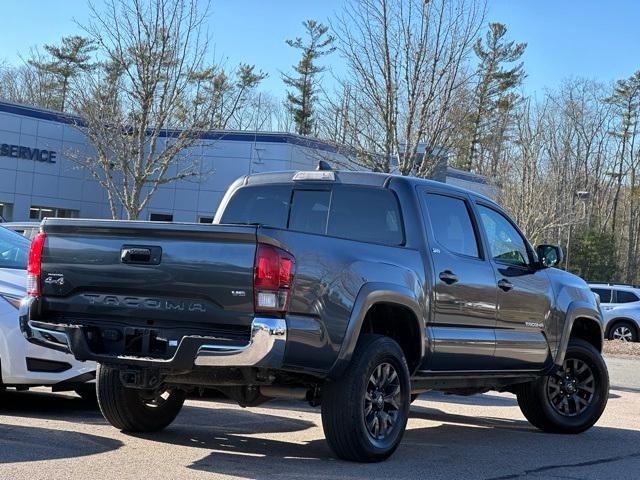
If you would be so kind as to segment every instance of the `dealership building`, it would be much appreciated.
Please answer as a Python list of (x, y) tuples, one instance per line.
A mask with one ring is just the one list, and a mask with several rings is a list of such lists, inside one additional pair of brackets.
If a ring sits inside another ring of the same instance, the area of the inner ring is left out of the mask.
[[(104, 190), (88, 171), (72, 159), (80, 155), (92, 156), (92, 148), (80, 130), (75, 127), (78, 119), (48, 110), (0, 101), (0, 214), (5, 221), (26, 221), (52, 217), (111, 218), (109, 204)], [(223, 194), (231, 182), (242, 175), (270, 171), (314, 169), (320, 158), (340, 165), (348, 162), (329, 144), (312, 138), (286, 133), (258, 132), (212, 131), (204, 134), (197, 144), (189, 149), (190, 161), (198, 164), (204, 173), (195, 180), (179, 180), (160, 187), (141, 215), (140, 219), (210, 223)], [(435, 175), (436, 179), (468, 188), (493, 196), (493, 189), (483, 177), (447, 167), (445, 162)]]

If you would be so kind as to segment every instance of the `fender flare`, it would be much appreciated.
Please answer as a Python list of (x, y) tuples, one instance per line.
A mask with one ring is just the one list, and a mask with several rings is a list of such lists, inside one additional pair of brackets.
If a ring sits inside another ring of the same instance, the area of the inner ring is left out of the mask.
[(338, 378), (343, 374), (349, 364), (357, 343), (365, 317), (372, 306), (379, 303), (387, 303), (394, 304), (411, 310), (417, 320), (418, 325), (420, 354), (421, 360), (425, 355), (425, 320), (420, 306), (413, 292), (406, 287), (382, 282), (373, 282), (362, 285), (356, 297), (339, 353), (329, 372), (329, 378)]
[(604, 336), (601, 313), (588, 303), (580, 301), (572, 301), (567, 309), (565, 316), (565, 321), (560, 339), (556, 356), (554, 363), (558, 366), (562, 366), (574, 323), (579, 318), (586, 318), (592, 320), (598, 326), (600, 333), (601, 344), (603, 344)]

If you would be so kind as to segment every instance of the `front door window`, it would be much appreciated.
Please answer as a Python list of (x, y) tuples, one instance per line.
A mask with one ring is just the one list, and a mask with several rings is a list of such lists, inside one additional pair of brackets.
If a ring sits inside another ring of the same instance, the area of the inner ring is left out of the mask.
[(480, 217), (486, 234), (489, 250), (494, 261), (501, 264), (511, 265), (521, 267), (529, 267), (531, 264), (530, 254), (524, 239), (511, 223), (501, 214), (494, 210), (479, 204)]

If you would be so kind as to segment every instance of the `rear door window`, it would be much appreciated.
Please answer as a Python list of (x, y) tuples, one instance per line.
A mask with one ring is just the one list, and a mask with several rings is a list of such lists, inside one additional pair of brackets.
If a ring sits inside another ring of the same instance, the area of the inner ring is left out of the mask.
[(239, 188), (229, 201), (221, 217), (220, 223), (227, 224), (258, 224), (278, 228), (286, 228), (291, 194), (291, 186), (285, 185), (258, 185)]
[(479, 258), (478, 243), (468, 207), (465, 200), (444, 195), (430, 193), (426, 195), (427, 201), (427, 209), (435, 240), (443, 247), (449, 251), (456, 254)]
[(332, 195), (327, 232), (329, 235), (353, 240), (391, 245), (401, 245), (404, 240), (404, 236), (400, 211), (396, 196), (391, 190), (383, 188), (361, 187), (347, 186), (349, 187), (335, 187)]
[(634, 293), (629, 291), (623, 290), (617, 290), (616, 293), (616, 303), (628, 303), (635, 302), (639, 300), (637, 295)]
[(611, 303), (612, 292), (611, 289), (597, 288), (592, 288), (591, 290), (599, 296), (602, 303)]

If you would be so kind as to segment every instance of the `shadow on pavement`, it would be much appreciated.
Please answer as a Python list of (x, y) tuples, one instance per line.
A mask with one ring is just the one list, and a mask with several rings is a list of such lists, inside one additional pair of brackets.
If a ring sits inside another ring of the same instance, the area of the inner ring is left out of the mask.
[(482, 394), (476, 394), (467, 396), (447, 394), (433, 391), (422, 394), (418, 397), (418, 402), (422, 401), (450, 404), (472, 405), (477, 406), (482, 405), (487, 406), (508, 407), (512, 406), (517, 407), (517, 403), (515, 395), (503, 396), (488, 393)]
[(640, 393), (640, 388), (631, 387), (627, 387), (611, 385), (610, 390), (614, 391), (618, 391), (628, 393)]
[[(225, 413), (227, 424), (236, 425), (230, 428), (212, 420), (207, 427), (180, 425), (153, 437), (153, 441), (210, 449), (210, 454), (188, 466), (194, 470), (253, 479), (266, 478), (277, 475), (281, 478), (301, 478), (305, 477), (383, 479), (414, 478), (518, 478), (539, 471), (552, 476), (563, 476), (568, 469), (575, 473), (571, 478), (626, 478), (618, 473), (604, 476), (594, 468), (599, 465), (609, 469), (608, 464), (640, 457), (640, 431), (596, 427), (583, 435), (569, 436), (544, 434), (534, 429), (525, 421), (451, 415), (437, 410), (419, 408), (411, 418), (447, 422), (431, 427), (409, 428), (398, 451), (388, 461), (377, 464), (354, 464), (335, 459), (324, 440), (320, 438), (299, 442), (290, 434), (267, 439), (251, 437), (250, 432), (242, 433), (237, 424), (246, 422), (247, 412), (234, 410)], [(619, 447), (613, 451), (601, 447), (615, 442)], [(629, 478), (635, 478), (635, 472), (629, 472)]]
[(25, 462), (80, 457), (102, 453), (118, 449), (124, 444), (119, 440), (83, 433), (35, 427), (8, 425), (0, 425), (0, 464), (15, 462)]
[[(141, 438), (147, 438), (157, 441), (165, 441), (169, 443), (184, 441), (184, 445), (191, 446), (199, 446), (207, 448), (207, 440), (216, 439), (210, 435), (219, 431), (231, 434), (244, 433), (248, 434), (285, 433), (298, 432), (317, 426), (313, 421), (267, 414), (246, 409), (241, 410), (228, 408), (204, 408), (186, 404), (176, 420), (164, 431), (147, 435), (135, 435)], [(187, 433), (188, 438), (180, 436), (175, 436), (181, 432)], [(196, 438), (197, 434), (202, 435), (202, 442)]]
[(105, 423), (96, 403), (84, 400), (72, 393), (53, 393), (45, 391), (25, 391), (21, 392), (10, 390), (0, 392), (0, 415), (7, 415), (30, 418), (40, 418), (58, 420), (79, 421), (85, 423)]
[[(355, 464), (336, 460), (318, 429), (316, 438), (310, 439), (307, 433), (302, 441), (295, 433), (320, 423), (319, 416), (315, 422), (244, 410), (225, 408), (204, 412), (188, 408), (167, 431), (145, 437), (157, 442), (209, 450), (207, 455), (191, 464), (189, 468), (205, 472), (253, 479), (266, 478), (277, 475), (282, 478), (362, 478), (368, 480), (398, 478), (474, 478), (493, 479), (524, 478), (539, 471), (550, 477), (570, 476), (574, 478), (635, 478), (636, 470), (629, 470), (629, 476), (620, 473), (618, 463), (640, 460), (640, 435), (638, 431), (597, 426), (582, 435), (557, 435), (545, 434), (533, 428), (524, 420), (496, 418), (488, 416), (468, 416), (446, 413), (436, 408), (426, 408), (419, 404), (412, 407), (409, 426), (400, 448), (388, 461), (377, 464)], [(271, 413), (287, 407), (287, 403), (279, 403)], [(268, 438), (256, 438), (254, 434), (274, 433)], [(425, 426), (425, 421), (434, 422), (432, 426)], [(431, 403), (431, 395), (422, 399)], [(602, 470), (616, 472), (603, 475)], [(486, 402), (493, 402), (497, 398), (488, 398)]]
[(30, 391), (20, 392), (8, 390), (0, 393), (0, 415), (10, 415), (15, 417), (36, 418), (41, 418), (52, 420), (75, 421), (90, 424), (104, 424), (105, 420), (99, 410), (97, 403), (85, 401), (71, 392), (55, 393), (44, 391)]
[[(523, 420), (499, 418), (483, 414), (470, 416), (448, 413), (432, 407), (461, 398), (427, 393), (412, 408), (408, 429), (397, 452), (386, 462), (375, 464), (354, 464), (335, 459), (323, 438), (317, 408), (312, 420), (280, 415), (280, 410), (300, 403), (277, 402), (260, 410), (231, 408), (223, 403), (208, 405), (204, 402), (188, 402), (174, 423), (163, 432), (135, 436), (149, 441), (149, 449), (156, 442), (196, 449), (204, 456), (186, 467), (196, 471), (254, 479), (278, 476), (282, 478), (361, 478), (365, 479), (466, 478), (474, 479), (563, 478), (599, 479), (604, 478), (638, 478), (636, 465), (640, 465), (640, 431), (597, 426), (580, 435), (553, 435), (540, 432)], [(99, 453), (119, 448), (121, 441), (76, 432), (17, 426), (0, 426), (0, 462), (21, 462), (42, 459), (68, 458)], [(31, 393), (2, 396), (0, 413), (28, 417), (61, 418), (70, 421), (103, 421), (96, 410), (80, 406), (81, 401), (73, 397)], [(494, 395), (473, 396), (474, 405), (516, 406), (514, 398)]]

